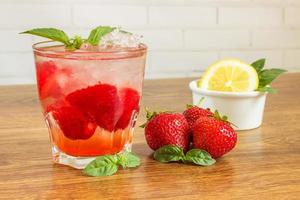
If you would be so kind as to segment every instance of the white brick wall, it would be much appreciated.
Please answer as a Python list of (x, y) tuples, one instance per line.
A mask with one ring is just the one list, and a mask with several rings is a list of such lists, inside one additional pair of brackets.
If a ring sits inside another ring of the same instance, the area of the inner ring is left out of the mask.
[(285, 52), (284, 57), (284, 62), (286, 66), (290, 66), (288, 68), (292, 71), (299, 71), (299, 60), (300, 50), (289, 50)]
[(276, 27), (281, 26), (283, 23), (283, 10), (280, 8), (276, 8), (270, 7), (272, 8), (260, 7), (243, 8), (237, 7), (225, 7), (223, 8), (219, 8), (219, 24), (222, 25), (232, 27), (230, 26), (245, 27), (251, 26), (254, 27), (264, 27), (266, 26), (271, 27), (275, 26)]
[(285, 9), (285, 16), (286, 24), (291, 26), (300, 27), (300, 10), (299, 6), (298, 8), (293, 7), (289, 7)]
[(35, 83), (33, 56), (31, 52), (31, 43), (41, 40), (34, 37), (17, 34), (29, 28), (44, 26), (52, 26), (62, 28), (72, 35), (78, 33), (86, 36), (90, 28), (99, 25), (117, 25), (136, 33), (143, 35), (145, 43), (149, 46), (149, 54), (147, 62), (146, 78), (155, 78), (197, 76), (211, 63), (218, 59), (228, 57), (237, 57), (249, 62), (259, 58), (265, 57), (269, 67), (282, 67), (292, 71), (300, 71), (300, 0), (88, 0), (45, 0), (41, 1), (35, 0), (0, 0), (0, 84)]
[(143, 40), (148, 46), (150, 51), (151, 50), (163, 50), (178, 49), (182, 49), (183, 45), (183, 39), (182, 41), (183, 36), (183, 32), (180, 30), (129, 30), (131, 31), (138, 34), (143, 35)]
[(55, 4), (48, 5), (30, 4), (25, 4), (20, 0), (20, 4), (17, 3), (13, 4), (0, 4), (0, 28), (29, 28), (39, 26), (71, 26), (72, 18), (71, 13), (72, 9), (70, 6), (62, 4), (63, 5)]
[(179, 27), (196, 27), (208, 25), (215, 25), (217, 20), (216, 8), (212, 7), (202, 7), (196, 6), (192, 7), (180, 6), (151, 6), (149, 9), (149, 24), (153, 26), (170, 27), (170, 26)]
[(185, 33), (184, 44), (186, 49), (215, 49), (213, 50), (225, 49), (246, 48), (249, 46), (250, 42), (250, 36), (249, 31), (245, 30), (223, 30), (217, 29), (219, 30), (186, 30)]
[(299, 48), (300, 46), (300, 31), (294, 30), (257, 30), (253, 31), (252, 41), (253, 47), (260, 48)]
[(96, 26), (100, 24), (117, 26), (121, 25), (126, 26), (132, 26), (147, 25), (147, 7), (143, 6), (121, 5), (95, 5), (77, 4), (79, 5), (74, 5), (73, 10), (73, 21), (75, 26), (87, 27)]
[(218, 59), (218, 54), (214, 52), (188, 51), (179, 51), (175, 52), (166, 51), (162, 52), (154, 52), (149, 54), (150, 67), (150, 71), (156, 74), (160, 74), (161, 73), (166, 75), (172, 71), (182, 73), (183, 76), (186, 76), (194, 72), (198, 72), (203, 71), (206, 67), (217, 59)]

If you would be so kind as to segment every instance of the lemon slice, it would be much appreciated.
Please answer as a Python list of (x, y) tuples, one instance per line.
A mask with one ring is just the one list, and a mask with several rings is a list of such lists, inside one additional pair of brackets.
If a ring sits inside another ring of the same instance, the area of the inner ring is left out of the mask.
[(215, 63), (208, 68), (205, 72), (201, 80), (198, 81), (198, 87), (202, 89), (213, 90), (218, 91), (237, 92), (241, 92), (254, 91), (258, 86), (259, 81), (257, 72), (253, 67), (237, 59), (225, 59)]

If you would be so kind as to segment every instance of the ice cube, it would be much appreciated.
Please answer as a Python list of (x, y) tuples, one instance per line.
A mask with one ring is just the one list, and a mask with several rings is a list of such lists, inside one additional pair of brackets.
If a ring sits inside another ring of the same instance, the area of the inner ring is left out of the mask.
[(96, 46), (94, 46), (88, 43), (83, 43), (80, 47), (80, 49), (75, 51), (80, 52), (84, 52), (88, 51), (89, 52), (94, 51), (94, 52), (98, 51), (98, 47)]
[(83, 43), (80, 48), (80, 49), (75, 51), (80, 52), (80, 51), (84, 52), (87, 51), (91, 52), (103, 51), (112, 49), (125, 48), (134, 48), (138, 47), (141, 43), (142, 36), (124, 31), (119, 28), (116, 28), (111, 32), (103, 36), (98, 46), (94, 46), (88, 43)]
[(103, 48), (112, 46), (121, 47), (127, 47), (132, 48), (137, 47), (140, 45), (142, 36), (123, 31), (119, 28), (116, 28), (115, 30), (110, 33), (106, 35), (101, 38), (100, 47), (105, 47)]

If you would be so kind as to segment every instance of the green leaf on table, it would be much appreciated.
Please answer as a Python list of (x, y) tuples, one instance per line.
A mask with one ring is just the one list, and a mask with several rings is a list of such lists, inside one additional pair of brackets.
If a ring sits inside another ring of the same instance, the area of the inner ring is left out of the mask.
[(204, 166), (208, 166), (212, 165), (216, 162), (215, 159), (213, 159), (209, 153), (203, 150), (199, 149), (192, 149), (186, 153), (186, 161), (188, 161), (198, 165)]
[(268, 85), (275, 79), (280, 75), (285, 72), (287, 71), (283, 69), (278, 69), (274, 68), (272, 69), (265, 69), (259, 72), (258, 77), (259, 75), (259, 88), (262, 88)]
[(54, 28), (37, 28), (26, 31), (20, 33), (23, 34), (30, 34), (39, 36), (43, 37), (56, 41), (61, 42), (67, 46), (70, 45), (69, 37), (67, 35), (64, 31)]
[(96, 46), (94, 45), (98, 45), (101, 40), (102, 37), (107, 34), (111, 32), (115, 29), (115, 27), (105, 26), (99, 26), (95, 28), (90, 32), (88, 39), (87, 38), (86, 42), (91, 43), (89, 44)]
[(130, 152), (125, 152), (121, 154), (111, 155), (100, 156), (95, 159), (86, 166), (83, 171), (86, 175), (93, 176), (107, 176), (115, 174), (117, 171), (119, 166), (122, 166), (125, 170), (125, 168), (129, 168), (136, 167), (140, 165), (140, 158), (136, 155)]
[(261, 59), (260, 59), (252, 63), (251, 65), (256, 71), (258, 73), (263, 69), (265, 65), (265, 60), (267, 59), (263, 58)]
[(184, 161), (185, 160), (185, 156), (183, 150), (177, 146), (175, 145), (167, 145), (157, 149), (154, 153), (154, 159), (160, 162), (166, 163), (169, 162), (180, 161), (180, 160)]
[(131, 168), (140, 166), (141, 162), (140, 163), (140, 158), (136, 155), (133, 153), (129, 152), (125, 152), (125, 153), (117, 155), (118, 159), (118, 164), (122, 166), (124, 169), (127, 168)]
[(116, 173), (118, 169), (118, 164), (117, 166), (118, 160), (118, 159), (116, 155), (107, 155), (105, 156), (100, 156), (98, 157), (86, 166), (83, 171), (86, 174), (90, 176), (108, 176)]

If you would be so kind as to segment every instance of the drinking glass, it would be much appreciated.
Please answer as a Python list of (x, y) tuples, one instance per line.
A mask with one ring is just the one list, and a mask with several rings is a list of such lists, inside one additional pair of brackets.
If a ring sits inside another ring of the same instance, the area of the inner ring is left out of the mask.
[(125, 151), (131, 151), (133, 132), (136, 120), (139, 110), (139, 104), (141, 97), (147, 48), (143, 43), (134, 48), (109, 48), (98, 50), (83, 50), (69, 51), (63, 46), (56, 42), (50, 41), (37, 43), (33, 45), (35, 59), (38, 93), (44, 116), (49, 132), (53, 158), (54, 162), (71, 166), (80, 169), (84, 167), (97, 156), (109, 154), (116, 154)]

